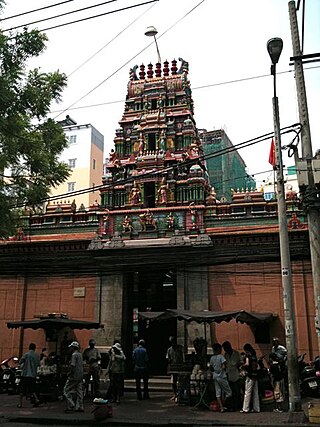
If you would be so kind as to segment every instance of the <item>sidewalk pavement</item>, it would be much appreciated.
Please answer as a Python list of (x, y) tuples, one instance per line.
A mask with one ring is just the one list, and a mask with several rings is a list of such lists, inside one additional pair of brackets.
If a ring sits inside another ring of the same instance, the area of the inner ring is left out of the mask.
[(96, 422), (91, 411), (95, 408), (91, 400), (85, 400), (85, 413), (64, 413), (65, 402), (60, 401), (47, 403), (34, 408), (29, 401), (23, 400), (23, 408), (17, 408), (18, 396), (0, 394), (0, 418), (7, 421), (45, 425), (102, 425), (127, 427), (148, 426), (220, 426), (282, 426), (286, 424), (296, 427), (310, 425), (306, 416), (308, 400), (303, 403), (304, 411), (295, 413), (284, 412), (280, 413), (272, 412), (272, 404), (262, 406), (262, 412), (246, 414), (231, 412), (219, 413), (210, 411), (205, 408), (195, 408), (191, 406), (178, 405), (170, 400), (171, 395), (165, 392), (152, 393), (150, 400), (137, 400), (135, 393), (126, 393), (119, 405), (113, 404), (113, 416), (104, 421)]

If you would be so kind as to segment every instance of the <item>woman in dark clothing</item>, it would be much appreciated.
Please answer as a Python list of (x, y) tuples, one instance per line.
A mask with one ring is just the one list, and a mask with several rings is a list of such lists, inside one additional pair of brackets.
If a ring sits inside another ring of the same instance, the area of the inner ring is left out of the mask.
[(258, 391), (257, 372), (258, 368), (258, 364), (255, 350), (253, 348), (248, 342), (243, 348), (245, 352), (245, 362), (242, 368), (247, 372), (245, 383), (245, 392), (242, 410), (239, 412), (246, 413), (250, 412), (250, 407), (251, 401), (253, 407), (252, 412), (260, 412), (260, 405)]

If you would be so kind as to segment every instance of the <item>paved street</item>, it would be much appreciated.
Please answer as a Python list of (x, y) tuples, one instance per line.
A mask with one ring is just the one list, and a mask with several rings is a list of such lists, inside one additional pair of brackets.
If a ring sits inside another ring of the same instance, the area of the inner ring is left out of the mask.
[[(108, 424), (108, 426), (134, 427), (139, 426), (195, 426), (199, 427), (220, 425), (221, 426), (266, 426), (289, 425), (297, 427), (308, 425), (308, 422), (303, 413), (272, 413), (272, 405), (266, 405), (259, 414), (222, 413), (212, 412), (203, 408), (199, 409), (189, 406), (179, 406), (172, 402), (168, 393), (153, 393), (150, 400), (136, 401), (135, 393), (127, 392), (120, 405), (113, 405), (113, 417), (100, 423), (101, 425)], [(98, 425), (91, 412), (95, 406), (89, 401), (85, 401), (85, 413), (64, 414), (65, 402), (49, 402), (34, 409), (29, 402), (24, 402), (24, 408), (17, 409), (17, 396), (10, 396), (3, 394), (0, 397), (0, 425), (23, 427), (34, 425)], [(304, 401), (304, 409), (307, 410), (307, 401)]]

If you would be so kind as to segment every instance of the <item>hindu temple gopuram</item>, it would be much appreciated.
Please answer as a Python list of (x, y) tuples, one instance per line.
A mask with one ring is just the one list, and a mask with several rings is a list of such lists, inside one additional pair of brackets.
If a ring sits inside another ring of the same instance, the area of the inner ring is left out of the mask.
[[(190, 348), (196, 338), (206, 337), (209, 342), (229, 340), (235, 348), (241, 350), (244, 342), (252, 342), (260, 355), (269, 352), (272, 335), (284, 338), (284, 329), (277, 207), (276, 200), (266, 201), (261, 192), (253, 188), (233, 188), (231, 200), (218, 196), (209, 182), (204, 153), (195, 121), (188, 62), (181, 59), (169, 62), (135, 66), (130, 71), (123, 114), (115, 133), (114, 147), (109, 155), (101, 185), (101, 198), (90, 207), (78, 206), (66, 199), (49, 203), (44, 211), (27, 210), (16, 235), (0, 243), (0, 285), (2, 312), (0, 323), (0, 357), (21, 353), (32, 340), (40, 347), (45, 344), (45, 336), (41, 330), (8, 330), (7, 322), (28, 320), (49, 313), (62, 313), (72, 318), (98, 322), (105, 328), (69, 332), (85, 347), (89, 337), (94, 336), (101, 351), (107, 351), (115, 338), (119, 338), (128, 356), (139, 338), (145, 338), (151, 361), (151, 373), (166, 373), (165, 357), (169, 336), (175, 335), (180, 343)], [(313, 320), (314, 308), (307, 222), (294, 194), (287, 194), (287, 211), (297, 322), (299, 352), (313, 357), (317, 351), (317, 339)], [(167, 309), (192, 310), (209, 310), (222, 313), (238, 310), (252, 313), (249, 324), (231, 320), (207, 325), (173, 319), (157, 322), (140, 317), (141, 312), (161, 312)], [(59, 347), (63, 334), (57, 332), (54, 343), (46, 343)]]
[(196, 206), (205, 206), (214, 197), (209, 186), (200, 142), (193, 113), (193, 103), (188, 75), (188, 63), (182, 59), (179, 70), (174, 59), (170, 65), (166, 60), (162, 68), (161, 64), (135, 67), (131, 70), (125, 105), (125, 110), (114, 140), (115, 149), (110, 153), (106, 176), (102, 179), (105, 186), (101, 192), (101, 205), (110, 210), (110, 214), (106, 215), (104, 233), (109, 236), (119, 231), (125, 239), (129, 236), (139, 238), (147, 235), (157, 237), (171, 234), (175, 230), (197, 230), (203, 226), (203, 209), (197, 210)]

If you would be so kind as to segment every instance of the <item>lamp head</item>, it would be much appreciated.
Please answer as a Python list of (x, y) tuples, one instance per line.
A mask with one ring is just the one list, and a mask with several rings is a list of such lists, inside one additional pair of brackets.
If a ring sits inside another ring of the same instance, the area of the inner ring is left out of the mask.
[(158, 32), (154, 26), (150, 26), (148, 27), (147, 28), (147, 29), (145, 33), (146, 36), (150, 36), (152, 37), (156, 36), (156, 35)]
[(277, 64), (281, 54), (283, 46), (283, 40), (280, 38), (273, 38), (267, 41), (267, 49), (273, 65)]

